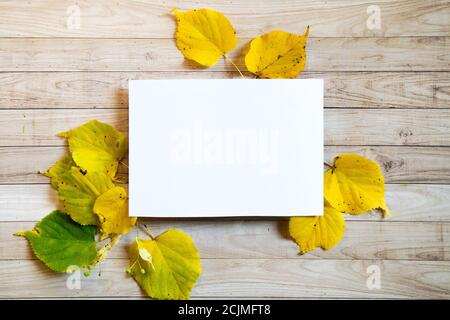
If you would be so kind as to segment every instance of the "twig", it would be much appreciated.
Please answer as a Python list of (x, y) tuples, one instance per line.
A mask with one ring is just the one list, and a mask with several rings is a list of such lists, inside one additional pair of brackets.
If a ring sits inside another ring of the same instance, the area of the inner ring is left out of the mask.
[(232, 64), (236, 69), (239, 73), (242, 78), (245, 79), (246, 79), (245, 77), (235, 63), (225, 54), (224, 56), (226, 60)]
[(140, 223), (144, 228), (144, 229), (148, 235), (149, 235), (152, 240), (155, 240), (155, 238), (150, 229), (145, 223), (141, 222)]
[(326, 161), (324, 161), (324, 164), (330, 168), (330, 169), (334, 169), (335, 167)]
[(97, 255), (94, 261), (91, 265), (88, 266), (88, 269), (92, 269), (94, 267), (99, 263), (104, 260), (104, 259), (109, 251), (118, 243), (121, 237), (121, 235), (113, 235), (110, 239), (110, 241), (103, 247), (99, 250), (98, 251)]

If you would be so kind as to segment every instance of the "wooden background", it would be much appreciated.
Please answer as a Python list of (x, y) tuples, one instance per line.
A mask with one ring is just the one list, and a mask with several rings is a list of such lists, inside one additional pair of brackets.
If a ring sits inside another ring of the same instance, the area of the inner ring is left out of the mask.
[[(328, 160), (343, 152), (357, 153), (378, 161), (386, 177), (387, 201), (394, 216), (386, 221), (376, 215), (347, 218), (345, 238), (330, 252), (318, 250), (301, 257), (286, 232), (287, 220), (253, 219), (203, 219), (180, 221), (149, 221), (156, 233), (170, 227), (179, 227), (191, 235), (199, 248), (204, 271), (192, 293), (192, 298), (450, 298), (450, 1), (398, 0), (344, 0), (314, 1), (310, 0), (174, 1), (152, 0), (124, 1), (0, 0), (0, 298), (100, 297), (141, 298), (142, 294), (135, 282), (125, 274), (128, 263), (126, 247), (136, 234), (129, 234), (89, 278), (82, 278), (81, 290), (67, 290), (66, 285), (67, 274), (53, 274), (36, 261), (24, 239), (11, 236), (14, 232), (32, 228), (35, 222), (58, 206), (58, 201), (46, 178), (38, 174), (59, 159), (66, 149), (63, 141), (54, 134), (95, 118), (127, 130), (127, 80), (163, 78), (230, 78), (239, 76), (228, 63), (221, 61), (212, 69), (202, 69), (184, 59), (175, 47), (173, 39), (175, 24), (168, 10), (174, 6), (182, 10), (206, 7), (213, 8), (227, 15), (236, 29), (240, 42), (233, 57), (241, 68), (245, 46), (251, 38), (274, 29), (303, 33), (307, 24), (312, 25), (307, 48), (308, 59), (305, 71), (300, 78), (325, 78), (325, 155)], [(381, 268), (381, 289), (369, 290), (366, 285), (367, 267), (374, 264)], [(370, 30), (366, 25), (368, 5), (377, 4), (381, 10), (381, 29)], [(66, 23), (75, 3), (80, 7), (80, 28)]]

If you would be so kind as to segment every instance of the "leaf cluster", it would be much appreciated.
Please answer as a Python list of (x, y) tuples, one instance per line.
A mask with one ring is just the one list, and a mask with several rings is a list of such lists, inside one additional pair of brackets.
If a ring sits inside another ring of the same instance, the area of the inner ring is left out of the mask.
[[(45, 217), (31, 230), (15, 233), (28, 239), (37, 258), (52, 270), (59, 272), (73, 272), (77, 268), (90, 270), (105, 258), (107, 254), (119, 241), (121, 236), (129, 232), (136, 225), (136, 218), (128, 215), (128, 196), (126, 190), (117, 178), (119, 164), (126, 166), (122, 161), (129, 147), (126, 136), (109, 125), (96, 120), (92, 120), (75, 129), (58, 134), (67, 139), (70, 152), (43, 174), (50, 178), (51, 186), (56, 190), (63, 205), (63, 211), (53, 211)], [(149, 240), (136, 238), (130, 249), (130, 267), (127, 271), (150, 297), (161, 299), (187, 299), (200, 273), (200, 260), (198, 252), (190, 237), (179, 230), (171, 229), (156, 237)], [(139, 266), (139, 272), (135, 272), (136, 266)]]

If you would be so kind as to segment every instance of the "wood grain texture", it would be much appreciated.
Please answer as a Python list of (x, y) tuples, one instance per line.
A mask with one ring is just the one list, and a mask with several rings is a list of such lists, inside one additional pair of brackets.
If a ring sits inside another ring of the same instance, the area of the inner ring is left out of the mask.
[[(190, 70), (206, 71), (194, 62), (184, 59), (181, 53), (177, 50), (173, 39), (66, 39), (0, 38), (0, 71), (159, 71), (185, 71)], [(307, 62), (304, 71), (450, 71), (449, 37), (390, 37), (386, 38), (312, 38), (307, 41)], [(241, 39), (236, 50), (230, 56), (240, 68), (244, 71), (243, 60), (250, 39)], [(207, 70), (211, 71), (235, 70), (231, 64), (221, 59), (215, 66)]]
[[(324, 115), (324, 145), (393, 145), (450, 146), (450, 109), (437, 109), (429, 110), (423, 109), (411, 110), (381, 109), (377, 110), (357, 109), (326, 109)], [(76, 127), (92, 119), (96, 119), (109, 123), (125, 133), (128, 129), (128, 109), (64, 110), (0, 110), (0, 146), (55, 146), (64, 144), (65, 140), (55, 135), (58, 133)]]
[[(450, 261), (450, 223), (408, 222), (380, 221), (347, 221), (344, 239), (331, 251), (316, 250), (303, 256), (298, 255), (299, 249), (289, 236), (287, 219), (277, 219), (273, 221), (262, 220), (234, 221), (220, 219), (208, 221), (179, 221), (175, 220), (163, 221), (146, 219), (154, 235), (171, 228), (178, 228), (189, 234), (197, 245), (201, 257), (205, 259), (343, 259), (355, 259), (368, 260), (372, 259), (395, 260), (417, 260)], [(36, 259), (31, 250), (26, 239), (19, 241), (13, 234), (18, 231), (31, 230), (34, 226), (35, 222), (0, 222), (0, 260), (31, 260)], [(118, 246), (111, 251), (107, 258), (128, 258), (128, 248), (137, 236), (143, 237), (145, 232), (142, 228), (139, 232), (135, 229), (122, 238)]]
[[(388, 219), (382, 218), (380, 214), (376, 212), (367, 215), (353, 216), (347, 215), (345, 220), (378, 221), (382, 221), (388, 224), (392, 221), (407, 222), (450, 222), (450, 203), (447, 198), (450, 193), (450, 185), (402, 184), (388, 184), (386, 187), (386, 201), (393, 213), (393, 217)], [(49, 184), (36, 184), (34, 185), (0, 185), (0, 221), (7, 222), (19, 221), (24, 222), (37, 221), (53, 210), (62, 207), (58, 200), (56, 191), (52, 190)], [(190, 224), (194, 225), (205, 219), (190, 219)], [(219, 220), (242, 220), (238, 217), (236, 218), (216, 219)], [(170, 223), (174, 221), (169, 219)]]
[[(287, 219), (232, 218), (214, 219), (145, 219), (156, 234), (172, 226), (181, 228), (192, 236), (200, 251), (203, 273), (192, 293), (193, 298), (439, 298), (450, 299), (450, 3), (446, 0), (383, 0), (375, 2), (368, 0), (296, 0), (284, 1), (262, 0), (230, 1), (226, 0), (182, 1), (165, 0), (29, 1), (0, 0), (0, 298), (117, 298), (136, 299), (144, 297), (137, 284), (126, 275), (128, 245), (136, 235), (136, 230), (126, 236), (103, 263), (87, 278), (82, 277), (82, 289), (69, 291), (66, 287), (67, 274), (53, 274), (34, 258), (25, 239), (12, 236), (14, 232), (32, 228), (34, 222), (61, 205), (47, 179), (38, 173), (48, 168), (67, 151), (64, 140), (56, 137), (56, 133), (74, 127), (94, 118), (113, 124), (123, 131), (127, 131), (128, 79), (234, 78), (239, 76), (231, 65), (221, 60), (214, 68), (204, 69), (184, 59), (175, 46), (173, 38), (175, 23), (169, 12), (173, 6), (183, 10), (205, 7), (216, 9), (227, 15), (237, 30), (240, 43), (230, 56), (243, 71), (243, 58), (251, 38), (274, 29), (303, 33), (306, 24), (312, 25), (307, 47), (308, 60), (305, 71), (299, 78), (323, 78), (325, 82), (325, 158), (329, 161), (340, 153), (360, 154), (379, 162), (386, 179), (386, 200), (393, 213), (393, 219), (384, 219), (377, 213), (360, 216), (346, 216), (346, 231), (343, 241), (331, 251), (317, 250), (302, 256), (297, 256), (298, 246), (287, 235)], [(374, 264), (381, 268), (381, 290), (367, 290), (367, 267)], [(375, 4), (381, 9), (381, 28), (373, 30), (367, 27), (368, 7)], [(74, 3), (80, 8), (80, 26), (74, 28), (66, 25)], [(119, 178), (127, 181), (127, 168), (121, 165)]]
[[(369, 147), (363, 146), (327, 146), (325, 150), (325, 158), (331, 162), (335, 156), (344, 153), (353, 153), (361, 155), (378, 162), (382, 169), (387, 183), (421, 183), (446, 184), (450, 183), (450, 147), (414, 147), (378, 146)], [(46, 170), (65, 154), (66, 150), (65, 146), (51, 147), (32, 147), (0, 147), (0, 184), (37, 183), (48, 183), (48, 179), (38, 173)], [(126, 180), (127, 167), (119, 166), (120, 180)]]
[[(387, 224), (392, 221), (407, 222), (450, 222), (450, 203), (447, 198), (450, 193), (450, 185), (403, 184), (386, 184), (386, 201), (393, 213), (393, 217), (385, 220), (379, 213), (375, 212), (367, 215), (351, 216), (346, 216), (346, 220), (377, 221), (382, 221)], [(9, 222), (19, 221), (24, 222), (37, 221), (51, 211), (61, 207), (56, 191), (52, 190), (48, 184), (37, 184), (33, 185), (0, 185), (0, 221)], [(192, 225), (205, 220), (198, 217), (198, 219), (188, 219)], [(233, 218), (215, 219), (218, 220), (241, 220), (240, 217)], [(174, 220), (167, 220), (172, 223)], [(253, 218), (246, 218), (250, 220)]]
[[(182, 71), (178, 72), (36, 72), (0, 73), (0, 109), (89, 108), (128, 108), (128, 79), (197, 79), (240, 78), (237, 72), (225, 71), (209, 72)], [(299, 78), (319, 78), (324, 79), (325, 88), (324, 97), (324, 108), (442, 108), (446, 109), (450, 108), (450, 72), (310, 72), (303, 72)]]
[[(254, 297), (256, 292), (261, 297), (310, 298), (427, 298), (450, 298), (450, 261), (402, 261), (380, 260), (328, 260), (306, 259), (202, 259), (202, 273), (197, 284), (192, 291), (192, 297)], [(129, 264), (128, 260), (118, 259), (111, 259), (103, 262), (100, 267), (93, 270), (90, 277), (82, 279), (81, 290), (68, 290), (66, 284), (68, 274), (55, 274), (35, 261), (20, 260), (16, 261), (0, 261), (0, 298), (51, 297), (87, 297), (142, 296), (139, 286), (124, 272)], [(367, 268), (371, 265), (380, 266), (382, 286), (380, 290), (369, 290), (366, 285), (367, 277)]]
[(375, 4), (368, 0), (315, 1), (311, 0), (292, 0), (285, 2), (263, 0), (247, 0), (242, 2), (222, 0), (197, 1), (164, 1), (160, 0), (130, 1), (113, 1), (104, 0), (76, 2), (80, 10), (80, 24), (78, 29), (73, 23), (68, 25), (67, 18), (75, 12), (69, 8), (75, 2), (64, 0), (55, 1), (47, 0), (36, 0), (29, 2), (0, 1), (0, 37), (90, 37), (127, 38), (131, 36), (141, 38), (171, 38), (173, 34), (174, 22), (169, 9), (176, 7), (183, 11), (201, 7), (211, 8), (222, 12), (229, 18), (241, 37), (253, 37), (281, 27), (291, 32), (303, 32), (306, 23), (312, 26), (311, 37), (329, 37), (344, 36), (348, 37), (373, 36), (431, 36), (448, 35), (450, 10), (447, 1), (395, 0), (376, 1), (381, 11), (382, 22), (381, 29), (371, 30), (365, 26), (369, 17), (368, 6)]

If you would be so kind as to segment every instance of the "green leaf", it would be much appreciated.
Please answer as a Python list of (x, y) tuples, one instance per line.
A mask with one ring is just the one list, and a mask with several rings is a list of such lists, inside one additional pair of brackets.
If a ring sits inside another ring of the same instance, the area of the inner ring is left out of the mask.
[(59, 136), (67, 137), (72, 157), (76, 164), (85, 171), (103, 172), (112, 177), (116, 175), (118, 163), (124, 156), (128, 148), (127, 139), (124, 134), (116, 130), (109, 125), (96, 120), (92, 120), (77, 128), (66, 132), (59, 133)]
[(82, 226), (72, 221), (68, 215), (59, 211), (54, 211), (38, 222), (33, 230), (15, 233), (15, 235), (26, 237), (29, 241), (36, 256), (46, 265), (52, 270), (60, 272), (67, 272), (70, 266), (78, 266), (80, 269), (86, 267), (95, 259), (97, 252), (95, 238), (96, 227), (90, 226)]
[(58, 178), (58, 191), (60, 200), (63, 202), (65, 210), (73, 220), (82, 225), (98, 225), (99, 221), (97, 216), (93, 211), (93, 207), (97, 198), (106, 191), (114, 187), (110, 177), (104, 173), (98, 172), (90, 172), (86, 173), (75, 167), (72, 167), (69, 171), (65, 173)]
[(201, 268), (199, 254), (192, 240), (187, 234), (175, 229), (171, 229), (163, 233), (153, 240), (145, 240), (137, 239), (132, 245), (130, 249), (130, 260), (131, 266), (127, 271), (150, 297), (157, 299), (189, 299), (190, 293), (196, 282), (200, 274)]
[(46, 171), (43, 175), (49, 177), (51, 180), (51, 184), (54, 189), (57, 189), (59, 184), (59, 177), (71, 169), (75, 164), (72, 159), (70, 155), (66, 155), (61, 159), (54, 164), (51, 168)]

